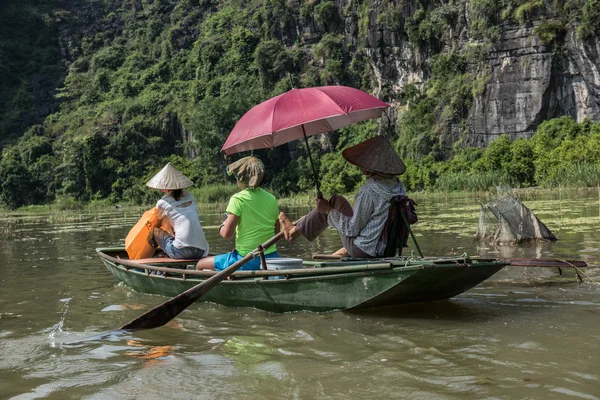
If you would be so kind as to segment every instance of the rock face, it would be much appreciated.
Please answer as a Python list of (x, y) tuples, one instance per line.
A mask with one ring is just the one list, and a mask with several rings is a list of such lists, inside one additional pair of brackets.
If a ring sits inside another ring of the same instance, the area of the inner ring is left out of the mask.
[(566, 35), (563, 54), (557, 55), (553, 46), (544, 46), (533, 32), (535, 23), (528, 27), (505, 27), (501, 40), (486, 60), (492, 72), (492, 77), (488, 83), (484, 94), (476, 99), (469, 115), (469, 134), (466, 143), (478, 146), (486, 146), (489, 141), (502, 134), (508, 134), (513, 139), (532, 136), (539, 124), (545, 120), (564, 115), (571, 116), (579, 122), (586, 118), (597, 121), (600, 114), (600, 103), (599, 56), (600, 44), (597, 40), (586, 43), (579, 40), (573, 28)]
[[(545, 120), (564, 115), (571, 116), (579, 122), (586, 118), (596, 121), (600, 118), (600, 42), (596, 36), (584, 41), (578, 38), (575, 27), (570, 25), (560, 44), (544, 45), (534, 31), (535, 27), (556, 17), (542, 10), (523, 24), (505, 22), (500, 27), (500, 38), (492, 44), (482, 62), (472, 66), (474, 74), (485, 68), (491, 76), (483, 93), (475, 98), (466, 122), (467, 130), (462, 142), (466, 145), (483, 147), (501, 134), (508, 134), (513, 139), (532, 136), (539, 124)], [(376, 91), (380, 92), (387, 86), (392, 93), (399, 94), (407, 83), (423, 83), (428, 77), (424, 61), (428, 56), (427, 49), (410, 47), (404, 28), (406, 18), (412, 15), (417, 8), (417, 1), (402, 2), (400, 27), (394, 31), (387, 30), (376, 22), (378, 16), (389, 6), (388, 2), (374, 0), (369, 16), (367, 51), (378, 85)], [(447, 26), (444, 36), (444, 48), (461, 50), (478, 43), (472, 37), (466, 1), (462, 0), (455, 23)], [(456, 130), (452, 125), (448, 129), (454, 140), (458, 140)], [(346, 19), (345, 31), (353, 32), (352, 22)]]
[[(571, 22), (558, 43), (544, 44), (535, 32), (535, 28), (544, 22), (557, 20), (558, 16), (551, 14), (550, 6), (546, 5), (533, 12), (522, 24), (508, 18), (500, 22), (498, 39), (486, 44), (485, 54), (477, 61), (470, 61), (470, 69), (474, 76), (484, 70), (489, 77), (484, 89), (473, 101), (465, 121), (450, 123), (446, 129), (450, 143), (461, 138), (463, 144), (483, 147), (501, 134), (509, 134), (512, 139), (531, 136), (542, 121), (567, 114), (578, 121), (588, 118), (594, 121), (600, 119), (600, 40), (595, 36), (582, 41), (576, 33), (576, 28)], [(426, 83), (430, 73), (427, 61), (434, 52), (465, 49), (483, 44), (473, 33), (472, 17), (469, 13), (469, 0), (461, 0), (453, 3), (454, 13), (445, 25), (440, 49), (409, 43), (407, 24), (424, 5), (430, 3), (429, 10), (443, 3), (424, 0), (371, 0), (358, 5), (350, 0), (321, 0), (314, 3), (313, 12), (308, 18), (301, 10), (306, 1), (290, 0), (287, 4), (289, 13), (284, 22), (278, 22), (271, 27), (271, 33), (289, 47), (298, 42), (309, 48), (330, 32), (344, 38), (348, 58), (348, 62), (359, 55), (366, 58), (371, 68), (374, 93), (395, 106), (400, 106), (404, 87), (410, 83), (420, 85)], [(92, 3), (83, 3), (83, 8), (72, 11), (79, 15), (76, 25), (65, 26), (60, 32), (60, 43), (65, 67), (75, 60), (81, 50), (72, 45), (74, 33), (92, 36), (95, 30), (117, 36), (124, 27), (118, 17), (102, 18), (109, 10)], [(187, 18), (173, 35), (176, 48), (188, 48), (198, 36), (197, 21)], [(323, 2), (333, 2), (336, 11), (324, 22), (317, 22), (314, 11)], [(139, 1), (132, 4), (135, 13), (141, 12)], [(168, 18), (171, 8), (177, 1), (166, 7), (164, 18)]]
[[(457, 140), (461, 134), (463, 145), (483, 147), (500, 135), (507, 134), (513, 139), (531, 136), (542, 121), (560, 116), (571, 116), (579, 122), (586, 118), (596, 122), (600, 117), (600, 42), (596, 36), (583, 41), (578, 36), (573, 22), (567, 25), (567, 29), (558, 42), (546, 46), (536, 34), (535, 28), (545, 22), (559, 21), (559, 16), (553, 14), (549, 3), (532, 12), (522, 24), (508, 18), (500, 22), (499, 37), (487, 46), (483, 59), (473, 63), (470, 69), (474, 76), (483, 71), (490, 76), (484, 91), (474, 99), (466, 121), (460, 121), (461, 129), (451, 124), (447, 128), (449, 142)], [(372, 0), (366, 12), (347, 12), (353, 5), (352, 0), (337, 0), (338, 22), (320, 26), (310, 19), (306, 21), (299, 17), (300, 1), (289, 2), (295, 14), (296, 29), (281, 30), (278, 35), (287, 45), (299, 41), (308, 45), (316, 43), (328, 32), (343, 35), (352, 57), (359, 51), (364, 51), (369, 61), (375, 82), (374, 93), (397, 106), (405, 85), (411, 83), (419, 85), (425, 83), (429, 76), (427, 60), (434, 52), (429, 46), (413, 46), (408, 40), (407, 21), (424, 5), (432, 8), (439, 7), (441, 3), (412, 0)], [(481, 40), (475, 39), (469, 13), (469, 0), (461, 0), (455, 5), (457, 13), (445, 27), (441, 51), (464, 50), (470, 46), (482, 45)], [(381, 16), (393, 8), (397, 10), (391, 27), (382, 21)], [(361, 23), (366, 27), (361, 36)]]

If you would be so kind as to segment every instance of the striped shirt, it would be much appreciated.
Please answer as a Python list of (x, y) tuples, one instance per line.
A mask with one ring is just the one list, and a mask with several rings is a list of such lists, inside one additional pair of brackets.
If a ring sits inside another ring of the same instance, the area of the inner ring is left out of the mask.
[(373, 176), (368, 179), (355, 196), (352, 217), (346, 216), (333, 208), (328, 215), (328, 224), (333, 226), (342, 234), (349, 237), (355, 237), (354, 244), (361, 250), (374, 257), (382, 255), (385, 249), (385, 244), (379, 242), (383, 228), (388, 217), (390, 201), (396, 195), (406, 195), (405, 185), (398, 179), (379, 176)]

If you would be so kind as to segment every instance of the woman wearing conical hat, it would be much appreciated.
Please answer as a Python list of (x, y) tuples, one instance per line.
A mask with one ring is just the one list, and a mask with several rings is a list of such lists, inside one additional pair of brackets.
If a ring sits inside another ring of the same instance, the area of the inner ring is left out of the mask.
[[(257, 157), (249, 156), (241, 159), (227, 166), (227, 173), (234, 176), (241, 191), (232, 196), (226, 209), (227, 217), (225, 221), (219, 228), (220, 235), (226, 239), (231, 239), (235, 234), (235, 249), (228, 253), (202, 259), (196, 264), (196, 269), (208, 269), (223, 270), (245, 256), (252, 251), (259, 245), (265, 242), (279, 232), (279, 210), (277, 202), (273, 195), (260, 187), (264, 174), (264, 165)], [(260, 259), (257, 257), (245, 264), (240, 270), (260, 270)], [(276, 246), (274, 245), (264, 250), (265, 258), (279, 257)]]
[(350, 163), (358, 167), (368, 178), (355, 196), (354, 207), (342, 196), (333, 195), (329, 200), (317, 197), (316, 208), (294, 226), (284, 213), (280, 213), (280, 223), (286, 238), (290, 242), (301, 234), (311, 242), (330, 225), (338, 229), (343, 246), (335, 255), (363, 258), (381, 257), (385, 249), (385, 243), (381, 242), (380, 238), (389, 213), (390, 201), (393, 197), (406, 194), (406, 189), (397, 176), (405, 172), (406, 168), (402, 161), (387, 139), (382, 136), (376, 136), (343, 151), (342, 156)]
[(174, 236), (161, 228), (154, 228), (150, 240), (155, 246), (159, 246), (169, 257), (177, 259), (199, 259), (208, 255), (209, 247), (198, 216), (195, 198), (192, 194), (182, 190), (193, 185), (192, 181), (179, 171), (169, 162), (165, 167), (146, 183), (148, 187), (161, 190), (165, 195), (157, 202), (156, 207), (162, 220), (166, 218), (172, 227)]

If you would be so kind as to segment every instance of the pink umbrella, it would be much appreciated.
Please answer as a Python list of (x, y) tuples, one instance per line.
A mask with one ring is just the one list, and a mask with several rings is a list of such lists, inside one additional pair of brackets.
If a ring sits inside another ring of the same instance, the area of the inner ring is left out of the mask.
[[(227, 155), (238, 152), (264, 148), (272, 148), (291, 141), (304, 138), (308, 147), (307, 137), (316, 134), (333, 131), (353, 123), (380, 117), (384, 110), (390, 105), (360, 90), (344, 86), (324, 86), (315, 88), (294, 89), (259, 104), (243, 115), (231, 132), (222, 148)], [(309, 156), (318, 191), (319, 187), (316, 171), (313, 164), (309, 149)]]

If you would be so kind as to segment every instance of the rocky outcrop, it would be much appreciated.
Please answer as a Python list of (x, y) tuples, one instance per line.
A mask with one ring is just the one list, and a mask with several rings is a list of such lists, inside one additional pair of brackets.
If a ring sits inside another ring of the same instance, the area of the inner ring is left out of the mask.
[[(558, 18), (541, 10), (524, 23), (508, 22), (501, 24), (500, 37), (487, 50), (484, 60), (470, 66), (474, 75), (483, 70), (490, 76), (482, 94), (476, 97), (468, 114), (463, 140), (464, 145), (485, 146), (501, 134), (508, 134), (512, 139), (531, 136), (539, 124), (545, 120), (564, 115), (571, 116), (579, 122), (586, 118), (596, 121), (600, 118), (600, 42), (597, 37), (582, 41), (578, 36), (574, 26), (570, 25), (562, 41), (546, 46), (533, 31), (539, 24)], [(405, 18), (413, 15), (417, 7), (416, 2), (401, 2), (401, 17), (398, 30), (390, 31), (377, 23), (377, 18), (389, 5), (388, 1), (374, 0), (369, 16), (369, 24), (366, 53), (369, 57), (377, 83), (376, 93), (381, 93), (386, 86), (393, 95), (399, 95), (407, 83), (424, 83), (428, 77), (427, 68), (423, 61), (429, 56), (427, 48), (411, 46), (404, 30)], [(455, 24), (447, 26), (444, 38), (445, 50), (453, 48), (460, 50), (479, 44), (472, 36), (466, 1), (462, 1)], [(448, 130), (454, 141), (458, 139), (459, 129), (449, 125)], [(346, 27), (345, 31), (354, 31), (354, 27)]]
[[(498, 38), (485, 44), (485, 50), (481, 59), (471, 62), (470, 69), (474, 77), (484, 71), (488, 79), (484, 89), (473, 100), (471, 109), (464, 113), (467, 121), (455, 121), (446, 127), (449, 142), (461, 139), (464, 145), (485, 146), (500, 134), (509, 134), (512, 139), (531, 136), (542, 121), (566, 114), (580, 121), (586, 118), (598, 121), (600, 114), (600, 42), (596, 36), (581, 41), (572, 22), (557, 43), (544, 44), (534, 31), (542, 23), (559, 19), (547, 6), (538, 10), (521, 23), (508, 19), (501, 21)], [(444, 28), (442, 49), (433, 49), (429, 46), (410, 43), (407, 32), (407, 22), (426, 1), (408, 0), (372, 0), (365, 9), (349, 0), (336, 0), (335, 4), (337, 12), (324, 22), (317, 23), (314, 13), (308, 16), (301, 9), (306, 2), (298, 0), (290, 0), (284, 20), (274, 22), (270, 32), (289, 46), (300, 42), (309, 48), (320, 41), (326, 33), (343, 36), (349, 63), (360, 52), (367, 60), (371, 68), (374, 93), (398, 107), (402, 106), (402, 94), (407, 84), (423, 85), (431, 75), (427, 61), (436, 51), (466, 50), (470, 46), (484, 45), (473, 33), (468, 0), (453, 3), (456, 10)], [(72, 12), (78, 16), (60, 29), (60, 43), (66, 67), (82, 53), (80, 37), (96, 38), (91, 46), (99, 46), (118, 37), (124, 27), (117, 13), (112, 13), (99, 2), (84, 3), (80, 8)], [(175, 50), (189, 48), (198, 36), (198, 25), (209, 9), (191, 8), (184, 11), (180, 26), (171, 33), (171, 44)], [(138, 1), (127, 3), (131, 13), (143, 13), (142, 4)], [(176, 1), (164, 6), (163, 22), (171, 17)], [(190, 134), (172, 124), (170, 130), (179, 131), (184, 140)], [(392, 23), (389, 22), (390, 9), (394, 11)], [(93, 32), (102, 32), (106, 37), (100, 38)], [(320, 3), (328, 0), (314, 3), (313, 12)], [(381, 17), (388, 13), (388, 23)], [(432, 3), (431, 8), (438, 7), (440, 3)]]
[(556, 47), (543, 45), (533, 31), (537, 21), (526, 27), (513, 27), (504, 29), (502, 39), (490, 53), (486, 61), (493, 72), (484, 94), (477, 98), (469, 114), (469, 134), (466, 143), (482, 147), (501, 134), (508, 134), (512, 139), (531, 136), (539, 124), (545, 120), (564, 115), (571, 116), (579, 122), (586, 118), (597, 121), (600, 115), (599, 45), (598, 41), (583, 42), (579, 40), (574, 29), (569, 30), (560, 53), (556, 52)]

